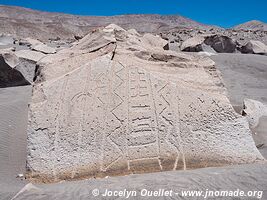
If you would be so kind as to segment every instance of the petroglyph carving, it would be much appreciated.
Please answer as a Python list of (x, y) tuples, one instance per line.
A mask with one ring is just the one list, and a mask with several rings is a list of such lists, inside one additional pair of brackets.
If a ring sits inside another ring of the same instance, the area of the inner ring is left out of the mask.
[[(60, 51), (50, 57), (54, 63), (42, 61), (42, 73), (44, 78), (42, 82), (35, 83), (29, 117), (28, 146), (28, 160), (29, 176), (33, 178), (56, 180), (96, 176), (117, 175), (133, 173), (183, 169), (210, 166), (216, 166), (235, 163), (253, 162), (262, 158), (253, 143), (246, 120), (235, 113), (222, 89), (217, 86), (218, 78), (207, 73), (206, 69), (215, 64), (206, 58), (200, 58), (163, 50), (161, 46), (151, 46), (147, 43), (142, 42), (142, 36), (130, 33), (120, 28), (119, 41), (114, 33), (118, 26), (111, 26), (107, 29), (99, 29), (93, 33), (97, 50), (88, 52), (86, 46), (90, 34), (70, 49)], [(169, 54), (174, 58), (168, 62), (158, 60), (156, 61), (135, 56), (136, 51), (152, 53), (159, 55)], [(97, 45), (107, 41), (116, 42), (116, 50)], [(60, 64), (73, 60), (73, 56), (76, 60), (69, 69)], [(173, 67), (182, 65), (184, 67)], [(135, 49), (134, 52), (128, 49)]]

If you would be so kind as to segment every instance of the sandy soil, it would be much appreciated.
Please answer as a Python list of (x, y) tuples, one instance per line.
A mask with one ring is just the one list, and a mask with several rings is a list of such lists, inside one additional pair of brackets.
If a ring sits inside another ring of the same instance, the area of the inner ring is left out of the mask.
[[(155, 197), (145, 198), (141, 198), (139, 193), (142, 189), (153, 190), (165, 189), (166, 190), (173, 190), (176, 192), (180, 192), (184, 190), (234, 190), (238, 189), (246, 191), (253, 190), (263, 191), (264, 197), (261, 199), (267, 199), (267, 164), (254, 164), (250, 165), (246, 165), (221, 168), (209, 168), (187, 171), (178, 171), (155, 173), (140, 175), (133, 175), (121, 177), (114, 177), (103, 179), (96, 179), (71, 182), (66, 182), (48, 185), (38, 185), (34, 188), (19, 195), (15, 200), (29, 200), (31, 199), (36, 200), (43, 199), (47, 200), (60, 199), (69, 200), (78, 199), (83, 200), (96, 199), (127, 199), (124, 197), (111, 197), (109, 198), (101, 196), (105, 191), (106, 189), (114, 191), (115, 190), (125, 190), (123, 189), (137, 191), (137, 197), (133, 197), (128, 199), (205, 199), (203, 198), (182, 198), (181, 196), (163, 197), (153, 198)], [(220, 198), (216, 197), (212, 197), (208, 199), (225, 199), (223, 200), (232, 199), (250, 199), (248, 200), (257, 199), (252, 197), (246, 198), (228, 198), (224, 197)], [(91, 192), (95, 189), (100, 189), (100, 196), (94, 197)]]
[(218, 54), (211, 57), (216, 63), (216, 65), (222, 73), (224, 81), (229, 93), (231, 104), (237, 107), (243, 105), (243, 99), (246, 98), (257, 100), (263, 103), (267, 104), (267, 56), (256, 55), (250, 54), (228, 54), (224, 53), (222, 54)]
[(23, 173), (25, 172), (26, 152), (26, 142), (27, 134), (26, 136), (27, 122), (27, 108), (28, 102), (31, 92), (31, 87), (27, 86), (20, 87), (2, 88), (0, 90), (0, 199), (11, 199), (10, 197), (15, 195), (17, 191), (23, 187), (25, 183), (16, 178), (17, 174)]

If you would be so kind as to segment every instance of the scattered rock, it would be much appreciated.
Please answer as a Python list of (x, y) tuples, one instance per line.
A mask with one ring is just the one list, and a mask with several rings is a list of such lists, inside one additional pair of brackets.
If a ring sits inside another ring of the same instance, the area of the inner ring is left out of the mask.
[(198, 52), (203, 51), (203, 46), (202, 46), (205, 40), (205, 37), (201, 36), (197, 36), (190, 38), (183, 42), (181, 46), (181, 50), (183, 51), (192, 52)]
[(83, 38), (84, 37), (76, 35), (74, 36), (75, 40), (79, 40)]
[(160, 47), (165, 50), (168, 50), (169, 48), (169, 46), (168, 41), (167, 41), (163, 39), (159, 36), (155, 36), (151, 34), (147, 33), (141, 38), (141, 39), (144, 44), (148, 46), (155, 47), (159, 48)]
[(21, 50), (19, 51), (15, 51), (14, 53), (17, 57), (26, 59), (31, 60), (37, 62), (42, 59), (42, 58), (46, 56), (45, 54), (40, 52), (29, 50)]
[(230, 38), (226, 36), (218, 35), (208, 35), (204, 36), (200, 35), (202, 36), (197, 36), (190, 38), (182, 43), (181, 48), (182, 51), (195, 52), (199, 52), (205, 50), (203, 49), (208, 49), (204, 46), (208, 46), (212, 48), (215, 52), (220, 53), (232, 53), (236, 51), (236, 43)]
[(30, 38), (26, 38), (24, 39), (20, 39), (18, 43), (20, 44), (18, 45), (30, 47), (36, 45), (41, 44), (43, 43), (38, 40)]
[(18, 86), (29, 85), (30, 84), (24, 77), (21, 72), (9, 66), (5, 61), (5, 60), (1, 54), (0, 57), (0, 88), (5, 87), (11, 87)]
[(260, 102), (255, 100), (249, 99), (245, 99), (243, 104), (244, 110), (243, 108), (242, 114), (244, 117), (245, 115), (247, 119), (251, 128), (255, 128), (258, 126), (260, 118), (264, 116), (267, 116), (267, 106)]
[(0, 53), (3, 57), (5, 61), (10, 67), (19, 71), (28, 82), (32, 84), (35, 76), (36, 65), (37, 61), (41, 60), (44, 56), (45, 58), (45, 54), (36, 51), (28, 50), (13, 51), (10, 49), (4, 49), (6, 50), (2, 50)]
[(16, 178), (24, 178), (24, 174), (17, 174)]
[(244, 53), (256, 54), (267, 55), (267, 46), (261, 42), (260, 41), (256, 41), (252, 40), (248, 42), (245, 46), (241, 47), (241, 52)]
[(29, 38), (25, 38), (27, 39), (22, 39), (19, 41), (19, 45), (24, 46), (26, 46), (33, 50), (46, 54), (52, 54), (56, 53), (56, 49), (52, 47), (48, 46), (41, 42), (37, 40)]
[(234, 41), (230, 38), (226, 36), (220, 35), (214, 35), (206, 37), (204, 43), (209, 46), (210, 46), (218, 53), (234, 53), (236, 50), (236, 42)]
[(52, 54), (56, 53), (56, 49), (52, 47), (50, 47), (44, 44), (39, 44), (31, 46), (31, 49), (37, 51), (47, 54)]
[(0, 35), (0, 46), (2, 46), (13, 45), (15, 40), (14, 39), (13, 37), (4, 35)]

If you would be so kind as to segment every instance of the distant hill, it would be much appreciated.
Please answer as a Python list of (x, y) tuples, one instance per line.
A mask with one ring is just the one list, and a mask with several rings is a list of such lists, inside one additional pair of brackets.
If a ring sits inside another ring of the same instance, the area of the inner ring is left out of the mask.
[(53, 13), (38, 11), (21, 7), (9, 6), (0, 6), (0, 27), (1, 33), (16, 35), (20, 37), (25, 37), (38, 38), (44, 40), (57, 37), (64, 38), (73, 38), (74, 35), (84, 35), (91, 29), (102, 26), (105, 26), (111, 23), (114, 23), (126, 29), (134, 28), (140, 32), (157, 32), (177, 27), (205, 29), (213, 27), (211, 26), (205, 25), (184, 17), (176, 15), (167, 16), (155, 15), (129, 15), (111, 16), (107, 17), (103, 16), (79, 16), (60, 13)]
[(234, 29), (240, 30), (238, 29), (249, 30), (256, 30), (267, 31), (267, 23), (262, 22), (257, 20), (251, 20), (253, 21), (249, 21), (245, 23), (235, 26)]

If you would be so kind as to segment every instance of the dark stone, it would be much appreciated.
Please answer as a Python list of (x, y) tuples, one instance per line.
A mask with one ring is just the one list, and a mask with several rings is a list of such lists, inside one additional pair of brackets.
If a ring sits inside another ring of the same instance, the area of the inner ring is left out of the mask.
[(3, 57), (3, 56), (0, 55), (0, 88), (7, 87), (21, 86), (26, 85), (30, 85), (30, 83), (26, 80), (22, 74), (22, 73), (15, 69), (9, 66), (5, 61)]

